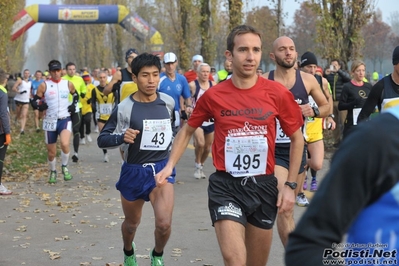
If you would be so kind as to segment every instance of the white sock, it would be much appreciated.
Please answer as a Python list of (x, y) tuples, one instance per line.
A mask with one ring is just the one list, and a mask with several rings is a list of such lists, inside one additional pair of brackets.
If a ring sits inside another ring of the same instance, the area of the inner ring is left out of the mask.
[(196, 168), (198, 169), (202, 169), (202, 167), (200, 163), (195, 163)]
[(49, 161), (48, 159), (48, 161), (50, 168), (51, 171), (56, 171), (56, 158), (54, 158), (53, 161)]
[(61, 151), (61, 157), (62, 165), (65, 166), (68, 164), (69, 157), (70, 153), (65, 154), (65, 153)]

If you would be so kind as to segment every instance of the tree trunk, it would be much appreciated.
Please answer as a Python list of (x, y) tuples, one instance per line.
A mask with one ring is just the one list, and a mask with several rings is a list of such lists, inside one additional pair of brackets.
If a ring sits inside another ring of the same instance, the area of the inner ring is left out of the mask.
[(188, 0), (179, 0), (180, 6), (181, 31), (179, 35), (179, 39), (178, 43), (180, 54), (179, 60), (180, 64), (180, 65), (183, 69), (188, 70), (191, 66), (189, 58), (188, 44), (189, 42), (188, 38), (189, 34), (189, 24), (188, 22), (189, 12), (191, 5), (190, 1)]
[(230, 31), (235, 27), (241, 24), (242, 24), (242, 7), (243, 5), (242, 0), (228, 0), (229, 8), (229, 17), (230, 15), (229, 29)]
[(213, 62), (215, 58), (215, 52), (216, 52), (213, 46), (213, 44), (211, 36), (211, 26), (210, 19), (211, 21), (210, 1), (208, 0), (202, 0), (200, 1), (201, 7), (201, 19), (200, 23), (201, 41), (201, 54), (204, 58), (204, 61), (210, 63), (208, 64), (213, 65), (209, 62)]

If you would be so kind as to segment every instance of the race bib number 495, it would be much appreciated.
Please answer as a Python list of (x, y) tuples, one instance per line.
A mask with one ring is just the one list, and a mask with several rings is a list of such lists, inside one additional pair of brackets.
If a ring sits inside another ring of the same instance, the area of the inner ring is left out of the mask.
[(238, 177), (260, 175), (266, 173), (267, 159), (267, 154), (268, 150), (267, 139), (264, 137), (226, 137), (225, 148), (225, 164), (226, 172), (230, 173), (233, 177)]

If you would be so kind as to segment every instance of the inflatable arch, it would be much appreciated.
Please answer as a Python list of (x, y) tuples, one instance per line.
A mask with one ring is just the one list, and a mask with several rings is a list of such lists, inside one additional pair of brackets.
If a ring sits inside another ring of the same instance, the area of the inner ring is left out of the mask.
[(137, 38), (138, 40), (143, 41), (148, 37), (150, 40), (152, 53), (163, 55), (163, 42), (161, 34), (154, 28), (152, 27), (137, 14), (128, 10), (125, 6), (119, 5), (49, 5), (35, 4), (25, 8), (14, 17), (11, 40), (15, 40), (37, 22), (46, 23), (81, 24), (100, 24), (117, 23)]

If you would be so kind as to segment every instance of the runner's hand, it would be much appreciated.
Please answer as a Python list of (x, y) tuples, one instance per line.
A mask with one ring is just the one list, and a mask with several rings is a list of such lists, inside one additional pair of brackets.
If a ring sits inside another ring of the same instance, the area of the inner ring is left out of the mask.
[(293, 209), (295, 202), (295, 190), (293, 190), (289, 187), (288, 186), (284, 186), (281, 191), (280, 190), (278, 194), (277, 207), (279, 208), (278, 212), (280, 213), (288, 211), (290, 211)]
[(167, 183), (167, 178), (170, 177), (173, 171), (173, 168), (170, 168), (166, 165), (161, 171), (156, 174), (154, 178), (155, 180), (156, 186), (161, 186)]
[(10, 145), (11, 141), (11, 135), (10, 134), (6, 134), (5, 136), (5, 140), (4, 145)]
[(38, 109), (39, 111), (43, 111), (48, 109), (48, 106), (46, 102), (41, 103), (43, 104), (38, 105)]
[(124, 142), (125, 142), (129, 144), (133, 144), (137, 136), (140, 132), (140, 131), (130, 128), (128, 128), (125, 133), (124, 136)]

